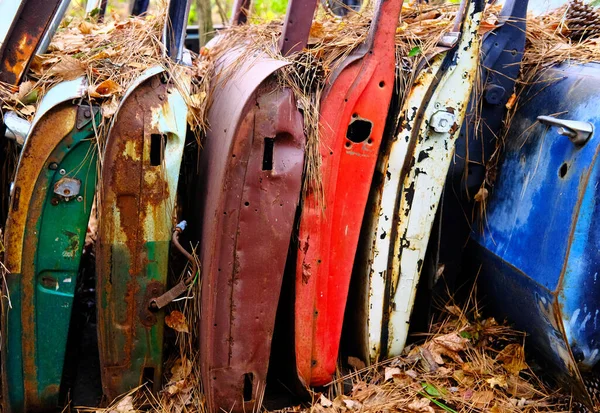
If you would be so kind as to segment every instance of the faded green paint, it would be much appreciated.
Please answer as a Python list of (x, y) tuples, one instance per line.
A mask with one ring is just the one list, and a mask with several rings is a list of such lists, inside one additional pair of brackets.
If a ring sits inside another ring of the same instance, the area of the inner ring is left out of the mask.
[[(144, 379), (153, 381), (157, 390), (162, 376), (163, 351), (164, 311), (154, 313), (146, 312), (144, 307), (139, 308), (132, 314), (130, 303), (124, 299), (107, 302), (104, 294), (102, 304), (104, 310), (119, 318), (115, 323), (123, 325), (132, 325), (131, 335), (116, 334), (112, 335), (113, 340), (112, 350), (120, 354), (119, 358), (124, 360), (130, 357), (128, 368), (119, 368), (119, 374), (118, 379), (113, 385), (120, 393), (124, 393), (143, 383)], [(150, 283), (154, 281), (165, 285), (168, 271), (168, 262), (170, 243), (166, 241), (145, 243), (141, 253), (148, 258), (146, 265), (142, 266), (133, 283), (129, 272), (131, 265), (129, 250), (125, 244), (112, 244), (112, 297), (126, 297), (134, 293), (134, 301), (143, 305), (147, 303), (146, 294), (149, 288)], [(152, 318), (152, 326), (133, 321), (140, 316), (140, 311)], [(144, 369), (154, 369), (148, 377), (143, 377)], [(127, 342), (127, 338), (131, 338), (131, 343)]]
[[(98, 324), (100, 359), (104, 394), (110, 400), (150, 380), (155, 391), (159, 390), (162, 376), (164, 319), (164, 310), (152, 312), (149, 308), (150, 300), (159, 296), (165, 291), (168, 271), (170, 241), (174, 223), (174, 206), (182, 154), (185, 140), (187, 108), (184, 99), (174, 85), (162, 82), (160, 76), (162, 68), (151, 68), (130, 87), (122, 101), (110, 130), (103, 162), (102, 179), (103, 183), (100, 207), (102, 218), (99, 226), (97, 250)], [(151, 159), (152, 137), (164, 136), (164, 144), (160, 165)]]
[[(6, 276), (12, 307), (8, 312), (8, 330), (6, 355), (8, 359), (5, 365), (10, 408), (12, 412), (28, 411), (32, 408), (26, 402), (24, 381), (37, 383), (36, 388), (27, 390), (35, 395), (37, 409), (42, 408), (53, 409), (57, 407), (72, 307), (82, 250), (95, 191), (97, 172), (97, 158), (92, 121), (79, 130), (75, 129), (62, 139), (44, 165), (40, 165), (39, 175), (30, 179), (37, 179), (34, 196), (45, 196), (41, 210), (31, 208), (28, 212), (27, 222), (35, 221), (35, 225), (26, 225), (23, 248), (37, 248), (32, 268), (23, 263), (23, 274), (14, 273)], [(23, 337), (22, 320), (25, 316), (32, 319), (35, 331), (28, 334), (34, 337), (34, 353), (36, 372), (23, 375)], [(57, 198), (59, 203), (53, 205), (54, 185), (64, 176), (81, 180), (80, 201), (75, 196), (68, 201)], [(26, 305), (22, 285), (26, 282), (34, 283), (33, 294), (33, 306)], [(56, 162), (57, 168), (50, 169), (50, 162)], [(21, 202), (20, 208), (29, 208), (28, 204)], [(65, 175), (60, 174), (61, 170), (67, 171)], [(100, 120), (99, 114), (95, 122)]]

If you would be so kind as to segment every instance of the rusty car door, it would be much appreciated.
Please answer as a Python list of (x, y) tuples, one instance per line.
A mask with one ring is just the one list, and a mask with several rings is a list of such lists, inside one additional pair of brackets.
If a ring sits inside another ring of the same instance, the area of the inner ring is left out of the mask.
[(73, 299), (87, 226), (95, 191), (97, 163), (94, 123), (98, 123), (98, 109), (81, 103), (73, 103), (74, 99), (80, 101), (87, 88), (85, 79), (61, 83), (49, 90), (40, 105), (20, 157), (11, 197), (5, 236), (5, 264), (8, 271), (2, 300), (2, 368), (3, 410), (9, 412), (52, 410), (57, 407)]
[[(301, 190), (305, 142), (302, 114), (298, 110), (292, 89), (281, 86), (276, 72), (289, 63), (270, 58), (264, 53), (244, 55), (244, 45), (228, 51), (217, 64), (217, 74), (228, 71), (233, 63), (246, 58), (224, 77), (214, 76), (215, 97), (207, 117), (211, 126), (207, 134), (200, 161), (201, 171), (200, 198), (201, 214), (200, 258), (203, 266), (200, 332), (201, 374), (210, 412), (223, 410), (236, 412), (253, 411), (260, 406), (265, 386), (276, 312), (294, 220)], [(315, 0), (293, 0), (289, 3), (279, 50), (285, 55), (306, 45), (315, 7)], [(245, 7), (239, 1), (232, 17), (235, 24), (245, 21)], [(218, 43), (218, 36), (212, 44)]]
[(327, 385), (335, 372), (346, 301), (364, 211), (391, 101), (395, 75), (395, 35), (402, 4), (401, 0), (381, 0), (376, 3), (374, 16), (365, 42), (340, 63), (323, 94), (320, 115), (320, 153), (322, 165), (323, 200), (321, 205), (319, 195), (314, 192), (309, 193), (304, 202), (300, 220), (298, 256), (296, 267), (295, 325), (295, 351), (299, 379), (307, 386)]
[[(176, 223), (175, 203), (181, 163), (187, 128), (187, 107), (183, 94), (191, 79), (183, 70), (179, 79), (171, 79), (161, 67), (154, 67), (147, 70), (130, 85), (115, 114), (109, 132), (103, 157), (99, 186), (99, 219), (96, 267), (98, 315), (98, 336), (103, 392), (110, 400), (148, 381), (152, 383), (152, 390), (160, 390), (163, 371), (164, 306), (155, 307), (152, 303), (166, 292), (171, 236)], [(164, 44), (170, 57), (179, 61), (183, 53), (181, 32), (185, 27), (190, 2), (174, 0), (170, 3), (168, 29), (165, 34)]]
[(98, 332), (102, 380), (104, 394), (111, 399), (140, 385), (146, 380), (150, 380), (155, 390), (161, 388), (164, 310), (152, 311), (149, 301), (162, 295), (166, 289), (171, 235), (175, 224), (174, 207), (181, 158), (185, 139), (187, 109), (183, 98), (174, 85), (167, 81), (164, 71), (157, 67), (147, 71), (130, 87), (119, 108), (109, 132), (103, 162), (99, 192), (99, 223), (97, 253)]

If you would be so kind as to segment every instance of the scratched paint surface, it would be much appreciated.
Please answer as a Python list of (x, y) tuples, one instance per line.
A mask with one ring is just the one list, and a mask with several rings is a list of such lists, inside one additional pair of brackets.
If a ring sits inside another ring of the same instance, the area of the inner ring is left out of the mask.
[[(280, 87), (274, 73), (286, 63), (259, 56), (251, 64), (235, 71), (225, 83), (216, 87), (217, 92), (209, 112), (210, 125), (200, 161), (199, 205), (201, 205), (202, 231), (200, 235), (200, 258), (203, 264), (202, 318), (199, 323), (202, 376), (209, 411), (249, 412), (257, 409), (265, 388), (275, 318), (292, 229), (300, 194), (305, 142), (302, 119), (290, 89)], [(218, 70), (226, 68), (229, 62), (234, 61), (241, 50), (233, 50), (219, 63)], [(213, 81), (222, 82), (217, 75)]]
[[(91, 109), (61, 102), (39, 119), (30, 133), (22, 153), (17, 172), (5, 237), (6, 252), (5, 263), (11, 273), (6, 276), (13, 309), (7, 309), (7, 301), (3, 300), (2, 334), (5, 352), (3, 357), (4, 411), (17, 412), (56, 408), (64, 361), (71, 310), (84, 240), (96, 183), (96, 156)], [(81, 182), (80, 191), (67, 199), (54, 193), (54, 188), (67, 178)], [(78, 113), (87, 112), (87, 121), (78, 130), (75, 125)]]
[(352, 270), (364, 212), (384, 130), (393, 89), (395, 70), (395, 56), (394, 35), (402, 2), (397, 0), (377, 2), (377, 9), (366, 41), (357, 49), (356, 53), (340, 64), (322, 98), (320, 117), (321, 129), (320, 146), (322, 165), (323, 205), (310, 193), (303, 205), (299, 231), (299, 247), (296, 268), (295, 333), (295, 349), (298, 374), (303, 384), (316, 386), (327, 384), (335, 373), (344, 314)]
[(436, 74), (440, 69), (443, 57), (439, 56), (422, 71), (413, 85), (406, 102), (401, 110), (400, 117), (405, 120), (400, 132), (395, 138), (380, 160), (379, 165), (382, 181), (375, 192), (371, 194), (372, 204), (368, 213), (371, 218), (367, 224), (369, 228), (368, 239), (363, 242), (367, 249), (366, 258), (358, 275), (364, 280), (360, 283), (365, 287), (360, 300), (365, 306), (365, 319), (361, 321), (367, 324), (365, 347), (363, 356), (366, 361), (370, 358), (372, 362), (376, 362), (381, 356), (381, 339), (384, 327), (384, 307), (386, 300), (386, 286), (390, 246), (399, 186), (405, 159), (408, 152), (411, 132), (416, 127), (417, 117), (417, 110), (423, 103), (425, 96), (433, 81)]
[[(22, 77), (34, 56), (36, 50), (49, 24), (57, 10), (62, 0), (20, 0), (22, 10), (17, 13), (16, 20), (10, 21), (2, 20), (2, 24), (6, 33), (0, 48), (0, 81), (16, 85), (20, 82)], [(9, 0), (2, 3), (18, 3), (18, 0)]]
[[(466, 18), (461, 29), (462, 35), (454, 53), (448, 52), (451, 59), (450, 67), (444, 73), (425, 111), (424, 121), (420, 126), (415, 149), (411, 156), (410, 169), (403, 182), (401, 198), (394, 229), (395, 235), (394, 243), (390, 259), (391, 267), (390, 284), (389, 320), (387, 326), (387, 356), (399, 355), (404, 347), (408, 333), (408, 327), (421, 270), (431, 230), (452, 156), (454, 141), (457, 136), (464, 117), (479, 61), (479, 50), (480, 42), (478, 34), (482, 8), (478, 2), (471, 2), (466, 13)], [(449, 131), (441, 133), (435, 131), (430, 123), (434, 115), (441, 112), (453, 113), (454, 121)]]
[(103, 165), (100, 196), (100, 218), (97, 258), (98, 330), (102, 380), (104, 394), (111, 399), (141, 384), (144, 380), (151, 379), (155, 390), (159, 390), (161, 381), (164, 320), (164, 310), (153, 312), (148, 308), (151, 299), (162, 294), (166, 288), (170, 242), (175, 220), (174, 211), (175, 197), (186, 130), (187, 109), (181, 94), (161, 76), (162, 69), (150, 68), (132, 85), (117, 112), (110, 130)]
[(597, 298), (600, 292), (600, 281), (598, 277), (600, 241), (598, 237), (598, 182), (600, 175), (597, 160), (599, 148), (596, 135), (583, 147), (575, 147), (568, 138), (557, 133), (557, 129), (535, 124), (537, 116), (565, 113), (558, 118), (592, 122), (597, 132), (600, 121), (597, 111), (600, 64), (588, 64), (581, 66), (558, 66), (541, 75), (539, 82), (524, 92), (525, 103), (515, 117), (507, 141), (505, 156), (501, 166), (497, 184), (488, 204), (486, 232), (473, 234), (472, 250), (479, 256), (475, 264), (482, 262), (480, 282), (488, 294), (498, 297), (495, 310), (529, 333), (534, 346), (555, 366), (560, 380), (585, 394), (577, 366), (583, 371), (590, 370), (600, 360), (600, 306)]

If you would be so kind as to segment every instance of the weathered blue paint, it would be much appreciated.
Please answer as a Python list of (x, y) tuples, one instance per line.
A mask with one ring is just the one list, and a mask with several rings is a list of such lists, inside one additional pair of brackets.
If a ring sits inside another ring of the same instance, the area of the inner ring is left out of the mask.
[(600, 125), (600, 64), (565, 65), (547, 70), (520, 98), (521, 105), (512, 121), (496, 186), (488, 203), (486, 219), (481, 224), (485, 231), (473, 233), (472, 252), (476, 258), (474, 269), (479, 272), (480, 286), (490, 299), (491, 306), (496, 313), (505, 317), (530, 334), (531, 345), (554, 365), (559, 379), (572, 385), (586, 397), (579, 372), (591, 369), (600, 359), (600, 280), (598, 276), (600, 269), (600, 205), (600, 168), (597, 162), (600, 147), (597, 133), (583, 147), (577, 147), (565, 136), (558, 134), (558, 129), (535, 122), (538, 115), (553, 115), (559, 118), (592, 122), (597, 132)]
[[(444, 275), (448, 284), (461, 270), (462, 250), (469, 236), (475, 203), (474, 198), (485, 179), (486, 165), (495, 149), (497, 137), (506, 113), (506, 104), (513, 92), (518, 75), (525, 45), (526, 17), (529, 0), (510, 0), (505, 2), (499, 17), (498, 27), (486, 34), (482, 42), (480, 63), (479, 82), (482, 86), (474, 88), (468, 110), (455, 146), (455, 154), (451, 163), (446, 181), (442, 212), (442, 224), (439, 257), (445, 268)], [(446, 284), (439, 287), (446, 291)]]

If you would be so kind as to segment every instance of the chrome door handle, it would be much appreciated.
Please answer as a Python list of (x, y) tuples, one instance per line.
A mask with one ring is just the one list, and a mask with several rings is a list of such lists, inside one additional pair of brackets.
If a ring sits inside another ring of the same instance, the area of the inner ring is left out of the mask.
[(551, 116), (538, 116), (537, 120), (541, 123), (548, 126), (554, 126), (558, 127), (558, 133), (561, 135), (567, 136), (576, 146), (582, 146), (592, 137), (594, 130), (594, 125), (590, 122), (559, 119)]

